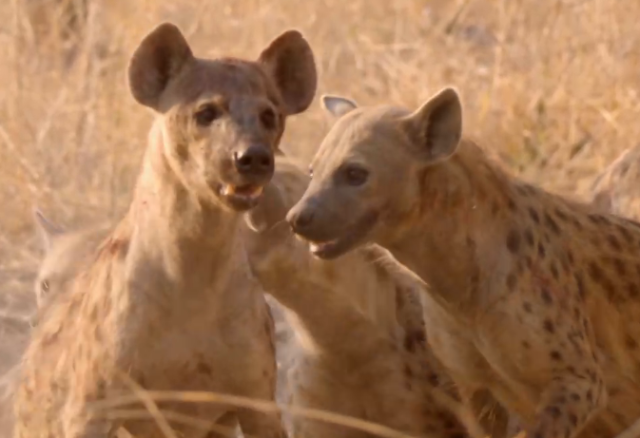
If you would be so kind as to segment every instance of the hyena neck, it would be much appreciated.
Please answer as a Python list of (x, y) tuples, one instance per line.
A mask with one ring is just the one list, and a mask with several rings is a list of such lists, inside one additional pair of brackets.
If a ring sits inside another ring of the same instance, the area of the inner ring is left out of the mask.
[(195, 193), (175, 171), (166, 156), (166, 152), (160, 136), (152, 130), (150, 143), (147, 150), (142, 171), (138, 180), (130, 213), (134, 222), (133, 247), (139, 252), (138, 256), (147, 261), (158, 265), (158, 271), (164, 273), (165, 280), (176, 284), (177, 289), (207, 289), (222, 278), (227, 278), (229, 270), (239, 263), (235, 259), (241, 247), (239, 235), (240, 215), (226, 210), (210, 201), (205, 201)]
[(409, 214), (403, 218), (393, 241), (384, 243), (398, 261), (414, 272), (429, 285), (430, 294), (442, 304), (461, 308), (475, 306), (482, 297), (479, 291), (484, 275), (491, 275), (504, 267), (510, 255), (505, 244), (510, 225), (519, 219), (517, 212), (525, 208), (510, 176), (489, 159), (481, 149), (472, 142), (463, 141), (457, 153), (449, 160), (432, 168), (427, 168), (421, 176), (421, 195)]

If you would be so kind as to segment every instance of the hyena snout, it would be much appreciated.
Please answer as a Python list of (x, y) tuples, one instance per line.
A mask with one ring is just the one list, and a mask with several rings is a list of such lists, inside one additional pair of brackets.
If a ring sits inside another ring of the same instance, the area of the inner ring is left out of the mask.
[(274, 169), (274, 159), (272, 151), (267, 146), (253, 144), (242, 150), (234, 152), (233, 157), (233, 164), (238, 173), (246, 177), (262, 179), (270, 177), (273, 173)]
[(310, 208), (294, 208), (287, 213), (286, 219), (294, 233), (304, 236), (305, 232), (309, 230), (313, 223), (314, 218), (315, 214), (314, 209)]

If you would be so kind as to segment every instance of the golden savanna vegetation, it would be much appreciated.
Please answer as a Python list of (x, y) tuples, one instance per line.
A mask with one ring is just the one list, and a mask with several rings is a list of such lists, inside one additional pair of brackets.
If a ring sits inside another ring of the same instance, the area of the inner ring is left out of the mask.
[[(232, 0), (7, 0), (0, 3), (0, 301), (0, 316), (6, 320), (0, 342), (0, 358), (7, 357), (13, 333), (20, 333), (32, 306), (32, 279), (41, 253), (31, 214), (36, 205), (57, 221), (71, 226), (104, 217), (118, 218), (127, 206), (151, 122), (151, 114), (131, 99), (124, 76), (130, 54), (145, 34), (162, 20), (179, 24), (198, 56), (232, 55), (255, 57), (263, 46), (288, 27), (301, 30), (314, 48), (320, 76), (319, 93), (345, 94), (362, 104), (389, 102), (414, 107), (438, 89), (451, 83), (461, 91), (465, 106), (465, 130), (498, 153), (509, 166), (524, 178), (565, 194), (580, 195), (594, 175), (622, 151), (640, 140), (640, 1), (585, 0)], [(328, 127), (317, 99), (307, 113), (290, 119), (282, 148), (307, 162)]]

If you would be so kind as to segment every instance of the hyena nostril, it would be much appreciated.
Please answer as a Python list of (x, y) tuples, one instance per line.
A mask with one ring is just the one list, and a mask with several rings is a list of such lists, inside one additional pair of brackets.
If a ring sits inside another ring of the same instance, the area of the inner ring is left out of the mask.
[(270, 150), (263, 146), (256, 146), (254, 145), (241, 152), (235, 152), (233, 156), (235, 166), (238, 172), (242, 174), (248, 174), (259, 175), (267, 173), (271, 171), (273, 167), (273, 158)]

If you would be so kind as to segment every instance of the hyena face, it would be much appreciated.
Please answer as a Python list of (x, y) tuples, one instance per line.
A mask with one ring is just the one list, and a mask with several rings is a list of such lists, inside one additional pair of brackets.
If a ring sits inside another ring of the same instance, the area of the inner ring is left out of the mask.
[(324, 96), (323, 104), (328, 111), (339, 118), (325, 138), (311, 164), (312, 179), (303, 197), (287, 214), (287, 219), (295, 233), (311, 243), (311, 252), (321, 258), (335, 258), (356, 247), (368, 242), (382, 243), (389, 242), (406, 224), (406, 219), (420, 209), (420, 201), (424, 190), (447, 190), (440, 187), (425, 188), (422, 183), (425, 172), (437, 172), (438, 166), (455, 153), (462, 134), (462, 109), (458, 94), (450, 87), (438, 93), (412, 113), (406, 109), (384, 106), (358, 109), (354, 102), (344, 98)]
[(316, 87), (316, 70), (311, 48), (298, 31), (287, 31), (277, 38), (263, 51), (256, 62), (227, 58), (209, 60), (196, 58), (178, 28), (170, 24), (162, 24), (144, 38), (131, 60), (128, 73), (131, 92), (138, 102), (153, 109), (159, 116), (154, 130), (164, 149), (158, 153), (181, 183), (202, 200), (215, 202), (236, 211), (244, 211), (256, 205), (264, 186), (271, 178), (274, 168), (274, 154), (284, 130), (286, 117), (304, 111), (313, 99)]

